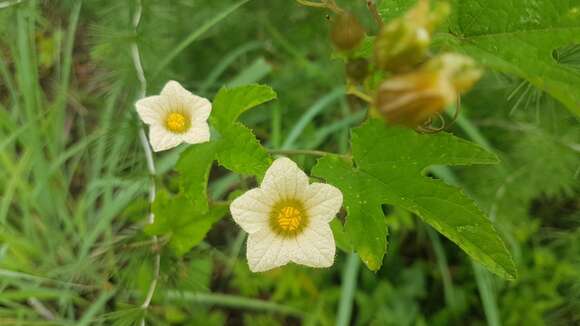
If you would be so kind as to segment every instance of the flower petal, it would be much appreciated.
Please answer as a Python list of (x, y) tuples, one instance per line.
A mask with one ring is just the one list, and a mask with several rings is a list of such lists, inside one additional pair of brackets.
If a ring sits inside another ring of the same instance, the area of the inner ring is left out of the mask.
[(316, 221), (325, 222), (329, 222), (334, 218), (341, 208), (343, 201), (343, 196), (341, 191), (337, 188), (331, 185), (320, 183), (314, 183), (309, 185), (303, 196), (304, 205), (310, 219)]
[(192, 99), (189, 101), (193, 101), (194, 107), (192, 114), (192, 120), (198, 122), (206, 122), (210, 115), (212, 108), (212, 104), (207, 99), (192, 94)]
[(163, 126), (159, 125), (151, 125), (149, 132), (149, 140), (152, 147), (155, 152), (166, 150), (178, 146), (182, 141), (180, 136), (172, 133), (166, 130)]
[(197, 123), (193, 124), (187, 132), (180, 137), (185, 142), (190, 144), (194, 144), (208, 142), (210, 139), (210, 131), (208, 123)]
[(168, 105), (166, 99), (161, 96), (151, 96), (139, 100), (135, 103), (136, 109), (142, 121), (147, 124), (162, 124), (165, 113), (166, 108)]
[(204, 98), (193, 94), (187, 90), (175, 81), (169, 81), (164, 87), (161, 92), (161, 95), (168, 98), (173, 107), (185, 109), (190, 115), (193, 123), (198, 122), (205, 122), (209, 117), (212, 107), (210, 102)]
[(336, 249), (334, 237), (331, 229), (328, 223), (313, 222), (308, 225), (305, 230), (294, 239), (296, 246), (296, 250), (291, 251), (293, 252), (291, 259), (295, 263), (317, 268), (329, 267), (333, 265)]
[(267, 227), (257, 232), (250, 234), (247, 241), (247, 258), (250, 269), (253, 272), (261, 272), (285, 265), (290, 261), (290, 255), (292, 251), (288, 248), (290, 244), (289, 241), (276, 235), (270, 230)]
[(230, 211), (233, 218), (238, 225), (245, 231), (251, 234), (260, 231), (260, 230), (268, 227), (269, 214), (273, 203), (264, 194), (260, 188), (255, 188), (248, 191), (233, 201), (230, 206)]
[(183, 96), (191, 93), (182, 86), (179, 82), (173, 80), (169, 80), (164, 86), (160, 93), (162, 96), (166, 96), (174, 98), (179, 98)]
[(308, 177), (292, 160), (282, 157), (275, 160), (267, 171), (263, 180), (261, 187), (264, 191), (271, 194), (278, 199), (293, 199), (298, 198), (308, 188)]

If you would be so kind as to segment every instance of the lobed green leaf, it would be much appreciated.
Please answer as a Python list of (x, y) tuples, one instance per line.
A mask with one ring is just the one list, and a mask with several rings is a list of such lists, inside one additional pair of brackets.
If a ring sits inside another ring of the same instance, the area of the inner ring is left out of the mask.
[(277, 95), (270, 86), (253, 84), (251, 85), (241, 86), (233, 88), (222, 87), (214, 99), (211, 120), (215, 128), (222, 129), (227, 128), (228, 125), (234, 123), (241, 114), (250, 109), (266, 102), (276, 99)]
[(427, 167), (436, 164), (463, 165), (497, 163), (497, 157), (477, 145), (445, 133), (434, 135), (422, 135), (407, 129), (396, 127), (387, 127), (382, 121), (372, 120), (353, 131), (352, 144), (354, 163), (337, 156), (327, 156), (319, 160), (312, 173), (323, 178), (343, 191), (345, 206), (348, 214), (345, 229), (353, 246), (365, 264), (372, 270), (379, 270), (386, 250), (387, 227), (382, 209), (383, 203), (403, 208), (414, 213), (455, 243), (474, 259), (495, 273), (507, 279), (516, 278), (515, 266), (507, 249), (491, 223), (470, 199), (458, 189), (422, 175)]
[(456, 0), (454, 6), (454, 14), (450, 23), (451, 36), (447, 43), (454, 48), (475, 58), (482, 63), (499, 71), (516, 75), (527, 80), (536, 87), (548, 93), (561, 102), (573, 113), (580, 117), (580, 71), (558, 62), (558, 49), (568, 46), (580, 44), (580, 19), (578, 2), (563, 0), (529, 2), (525, 0), (512, 1), (494, 0), (484, 1), (476, 0), (460, 1)]

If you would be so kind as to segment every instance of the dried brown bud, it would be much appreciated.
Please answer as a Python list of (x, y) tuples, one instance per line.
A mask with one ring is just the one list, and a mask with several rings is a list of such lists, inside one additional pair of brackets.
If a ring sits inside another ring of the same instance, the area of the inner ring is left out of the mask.
[(352, 13), (346, 12), (338, 15), (333, 24), (331, 32), (331, 38), (333, 43), (339, 50), (346, 51), (354, 49), (360, 44), (364, 37), (365, 31), (363, 27)]
[(368, 68), (369, 63), (367, 59), (362, 58), (353, 59), (348, 61), (346, 65), (346, 72), (348, 77), (352, 80), (359, 83), (363, 82), (367, 75), (368, 75), (369, 67)]
[(433, 31), (438, 24), (448, 16), (449, 11), (449, 7), (447, 3), (439, 3), (432, 11), (427, 0), (420, 0), (414, 7), (409, 10), (405, 16), (396, 19), (385, 25), (381, 30), (375, 41), (374, 52), (375, 62), (380, 69), (387, 70), (393, 72), (402, 72), (407, 70), (411, 67), (418, 64), (424, 60), (430, 44)]
[(379, 114), (391, 123), (404, 125), (413, 128), (423, 124), (432, 116), (442, 111), (448, 106), (455, 103), (459, 94), (470, 89), (481, 76), (481, 72), (475, 65), (474, 61), (470, 58), (462, 55), (449, 53), (439, 56), (424, 64), (419, 70), (391, 78), (383, 82), (380, 86), (375, 99), (375, 107)]

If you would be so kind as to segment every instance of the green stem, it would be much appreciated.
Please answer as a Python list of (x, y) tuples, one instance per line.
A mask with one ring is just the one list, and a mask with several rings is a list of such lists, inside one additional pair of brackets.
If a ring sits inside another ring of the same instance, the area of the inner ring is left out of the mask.
[(372, 104), (373, 101), (372, 97), (365, 93), (361, 91), (357, 88), (353, 86), (349, 86), (347, 90), (347, 94), (355, 96), (364, 101), (367, 103)]
[(326, 3), (309, 1), (305, 0), (296, 0), (298, 3), (304, 6), (312, 7), (317, 8), (325, 8), (327, 7)]
[(272, 154), (287, 155), (302, 155), (321, 156), (331, 155), (335, 153), (333, 153), (322, 151), (317, 150), (295, 149), (271, 149), (267, 150)]
[(272, 312), (302, 318), (304, 317), (304, 313), (301, 311), (292, 307), (278, 304), (271, 302), (231, 295), (214, 293), (199, 293), (171, 290), (166, 293), (168, 300), (188, 301), (202, 304), (215, 305), (224, 307)]
[(339, 14), (343, 12), (343, 11), (337, 4), (335, 0), (322, 0), (322, 2), (317, 2), (306, 0), (296, 0), (299, 4), (310, 7), (328, 9), (332, 11), (337, 14)]
[(351, 253), (348, 257), (343, 276), (341, 293), (341, 297), (338, 310), (338, 315), (336, 325), (339, 326), (345, 326), (350, 325), (354, 295), (357, 287), (357, 279), (360, 261), (356, 253)]

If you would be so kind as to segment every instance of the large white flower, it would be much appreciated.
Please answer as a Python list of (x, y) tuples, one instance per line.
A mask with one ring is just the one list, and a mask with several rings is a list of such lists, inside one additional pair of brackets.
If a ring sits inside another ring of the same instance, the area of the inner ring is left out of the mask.
[(230, 209), (233, 218), (249, 235), (247, 243), (247, 257), (250, 269), (254, 272), (265, 271), (292, 262), (312, 267), (328, 267), (333, 264), (336, 248), (334, 238), (329, 223), (339, 211), (343, 200), (342, 193), (335, 186), (319, 183), (309, 184), (308, 176), (289, 158), (278, 158), (269, 168), (260, 187), (250, 190), (232, 202)]
[(207, 142), (210, 138), (210, 132), (207, 120), (211, 111), (211, 103), (206, 99), (195, 95), (188, 91), (175, 81), (169, 81), (162, 90), (160, 95), (152, 96), (136, 101), (136, 109), (142, 121), (149, 125), (149, 140), (154, 151), (163, 151), (177, 146), (183, 142), (193, 144)]

